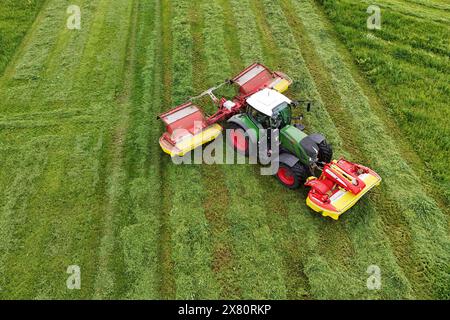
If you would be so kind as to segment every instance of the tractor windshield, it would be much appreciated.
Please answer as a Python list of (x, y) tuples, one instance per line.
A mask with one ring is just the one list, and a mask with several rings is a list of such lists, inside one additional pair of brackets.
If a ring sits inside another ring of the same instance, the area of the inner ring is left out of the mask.
[(283, 102), (275, 108), (273, 110), (273, 114), (272, 118), (280, 120), (283, 126), (287, 125), (291, 123), (291, 110), (290, 106), (287, 102)]

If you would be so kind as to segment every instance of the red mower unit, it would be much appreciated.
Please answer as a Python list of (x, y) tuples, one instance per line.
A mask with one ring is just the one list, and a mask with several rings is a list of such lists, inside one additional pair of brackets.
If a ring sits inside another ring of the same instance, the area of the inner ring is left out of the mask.
[(380, 184), (381, 180), (380, 176), (372, 170), (366, 167), (348, 161), (341, 158), (338, 162), (334, 160), (324, 166), (320, 178), (313, 177), (309, 177), (305, 185), (311, 187), (307, 200), (307, 205), (317, 212), (322, 212), (323, 216), (328, 216), (336, 220), (340, 217), (339, 216), (350, 208), (366, 193), (372, 188)]
[[(317, 212), (335, 219), (351, 207), (366, 193), (381, 182), (381, 178), (371, 169), (345, 160), (332, 160), (332, 149), (323, 135), (318, 133), (308, 134), (304, 132), (305, 127), (300, 124), (293, 124), (292, 109), (299, 106), (300, 102), (291, 100), (283, 94), (293, 82), (288, 76), (280, 72), (273, 72), (261, 64), (255, 62), (233, 78), (192, 98), (187, 102), (157, 117), (166, 124), (166, 131), (160, 138), (161, 149), (173, 157), (182, 156), (194, 149), (217, 138), (223, 132), (223, 126), (227, 127), (227, 141), (233, 149), (242, 154), (248, 155), (251, 146), (259, 146), (263, 139), (268, 139), (269, 135), (260, 132), (277, 132), (277, 153), (267, 150), (268, 154), (278, 154), (276, 160), (280, 166), (276, 175), (280, 183), (293, 190), (304, 184), (311, 188), (306, 201), (307, 205)], [(195, 105), (193, 101), (208, 95), (217, 107), (217, 111), (212, 115), (206, 117), (199, 106)], [(235, 86), (237, 93), (231, 100), (224, 97), (218, 99), (213, 93), (223, 86)], [(314, 175), (317, 171), (321, 172), (318, 178)]]

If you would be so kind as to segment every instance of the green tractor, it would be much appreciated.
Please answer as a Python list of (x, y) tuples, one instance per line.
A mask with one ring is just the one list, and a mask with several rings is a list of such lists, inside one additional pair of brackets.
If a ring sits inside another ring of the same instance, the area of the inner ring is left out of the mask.
[[(276, 145), (279, 149), (279, 167), (276, 176), (283, 185), (292, 189), (299, 187), (313, 174), (314, 168), (320, 168), (332, 160), (332, 149), (323, 135), (317, 133), (309, 135), (304, 132), (304, 126), (300, 124), (293, 124), (292, 120), (298, 120), (302, 118), (292, 118), (292, 108), (297, 107), (299, 103), (291, 100), (274, 89), (263, 89), (247, 98), (247, 104), (244, 112), (235, 115), (228, 120), (227, 140), (236, 152), (248, 156), (252, 150), (256, 151), (261, 143), (262, 139), (267, 139), (267, 146)], [(274, 142), (269, 140), (275, 135), (278, 141)], [(269, 148), (268, 149), (269, 156), (274, 151)], [(307, 103), (309, 112), (311, 103)]]

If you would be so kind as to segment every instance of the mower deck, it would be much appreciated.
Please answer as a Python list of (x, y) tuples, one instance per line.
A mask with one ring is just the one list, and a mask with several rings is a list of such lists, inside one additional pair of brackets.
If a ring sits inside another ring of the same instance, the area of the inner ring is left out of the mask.
[(312, 188), (309, 193), (306, 201), (307, 205), (317, 212), (321, 212), (323, 216), (328, 216), (336, 220), (345, 212), (349, 209), (365, 194), (374, 187), (379, 185), (381, 181), (380, 176), (372, 170), (366, 167), (341, 159), (338, 161), (333, 161), (329, 164), (325, 165), (323, 173), (319, 179), (311, 178), (307, 181), (306, 185)]
[(176, 156), (183, 156), (190, 151), (217, 138), (221, 134), (222, 130), (221, 126), (217, 124), (214, 124), (206, 128), (196, 134), (191, 134), (189, 133), (185, 135), (181, 139), (174, 143), (170, 139), (167, 135), (163, 135), (159, 140), (162, 150), (166, 153), (173, 157)]
[(188, 102), (177, 107), (159, 116), (159, 117), (166, 125), (167, 132), (162, 135), (159, 141), (161, 147), (163, 151), (172, 156), (183, 156), (188, 152), (218, 137), (222, 131), (222, 127), (216, 123), (209, 125), (203, 113), (199, 107), (190, 102)]

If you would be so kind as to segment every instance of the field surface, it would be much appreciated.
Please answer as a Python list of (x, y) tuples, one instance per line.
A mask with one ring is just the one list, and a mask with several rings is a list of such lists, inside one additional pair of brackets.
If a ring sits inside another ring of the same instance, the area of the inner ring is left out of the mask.
[[(450, 299), (449, 173), (446, 169), (449, 156), (450, 4), (445, 0), (376, 1), (382, 11), (382, 30), (368, 31), (366, 26), (368, 1), (254, 0), (50, 0), (42, 1), (6, 1), (0, 16), (0, 283), (0, 299), (68, 299), (208, 299)], [(308, 132), (322, 132), (334, 146), (335, 154), (367, 165), (383, 176), (382, 186), (372, 191), (337, 222), (322, 218), (305, 206), (306, 190), (287, 191), (273, 177), (263, 176), (255, 165), (176, 165), (159, 149), (158, 140), (163, 128), (156, 115), (234, 74), (256, 60), (274, 69), (284, 71), (296, 81), (287, 94), (294, 99), (315, 99), (315, 107), (304, 117)], [(81, 8), (81, 30), (66, 29), (67, 6), (76, 4)], [(66, 285), (68, 266), (77, 264), (81, 271), (81, 290), (69, 290)], [(371, 264), (381, 269), (381, 289), (370, 291), (366, 285)]]

